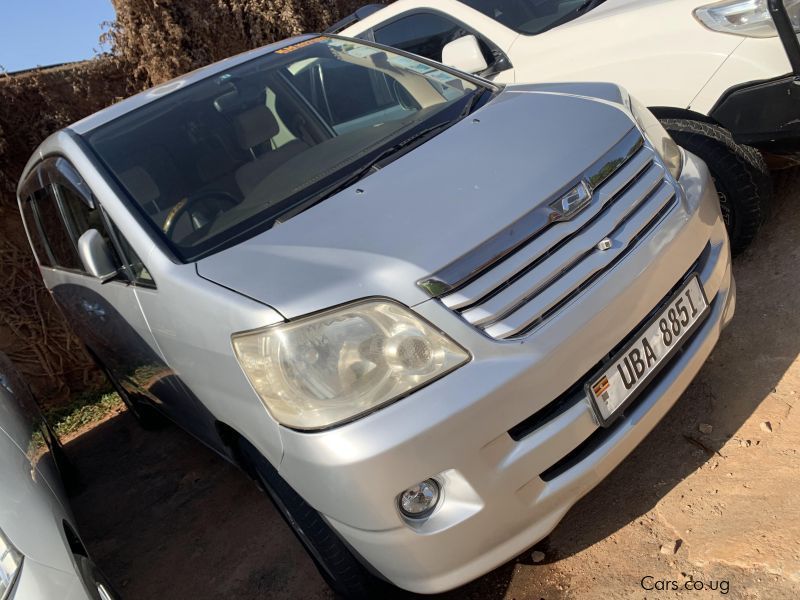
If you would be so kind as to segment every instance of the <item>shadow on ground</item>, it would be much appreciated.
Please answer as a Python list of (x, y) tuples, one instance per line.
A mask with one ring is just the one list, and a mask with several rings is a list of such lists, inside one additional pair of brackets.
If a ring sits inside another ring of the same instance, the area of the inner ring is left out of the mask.
[(82, 473), (82, 490), (71, 500), (88, 549), (123, 597), (129, 600), (160, 598), (277, 598), (324, 598), (330, 596), (309, 558), (272, 506), (247, 477), (175, 426), (156, 432), (141, 430), (130, 414), (124, 412), (70, 442), (66, 448)]
[[(68, 449), (84, 476), (84, 488), (72, 501), (90, 552), (126, 599), (162, 598), (332, 598), (307, 556), (269, 503), (246, 477), (175, 427), (157, 432), (142, 432), (125, 412), (69, 442)], [(552, 535), (538, 546), (546, 551), (547, 560), (537, 568), (538, 582), (529, 597), (557, 598), (562, 594), (549, 577), (551, 566), (609, 536), (651, 510), (664, 495), (716, 454), (775, 387), (800, 351), (800, 319), (793, 307), (800, 306), (800, 253), (794, 240), (800, 239), (800, 206), (790, 200), (800, 170), (780, 176), (774, 216), (754, 246), (734, 262), (739, 294), (737, 317), (724, 335), (708, 364), (666, 418), (619, 468), (572, 509)], [(475, 582), (442, 598), (504, 598), (519, 563), (530, 564), (528, 552)], [(698, 435), (698, 423), (715, 423), (713, 436)]]

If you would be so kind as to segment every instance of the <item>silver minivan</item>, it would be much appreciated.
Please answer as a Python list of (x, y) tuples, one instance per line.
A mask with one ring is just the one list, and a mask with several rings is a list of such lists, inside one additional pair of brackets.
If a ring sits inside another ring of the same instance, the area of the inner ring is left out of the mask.
[(386, 582), (416, 593), (450, 590), (489, 571), (546, 536), (574, 503), (615, 467), (663, 417), (702, 366), (734, 312), (735, 296), (727, 237), (713, 184), (704, 163), (675, 145), (655, 118), (623, 90), (609, 83), (500, 86), (385, 47), (334, 36), (298, 37), (217, 63), (132, 97), (58, 132), (43, 142), (26, 167), (17, 193), (21, 210), (45, 283), (86, 347), (145, 426), (167, 416), (255, 478), (265, 489), (334, 589), (348, 597), (364, 597)]

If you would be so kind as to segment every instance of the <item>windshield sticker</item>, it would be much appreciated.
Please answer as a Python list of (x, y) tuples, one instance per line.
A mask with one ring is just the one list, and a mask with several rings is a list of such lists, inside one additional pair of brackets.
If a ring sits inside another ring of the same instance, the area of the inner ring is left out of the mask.
[(311, 45), (327, 40), (328, 38), (322, 36), (291, 45), (290, 45), (275, 51), (276, 54), (287, 54)]
[(426, 74), (428, 77), (435, 80), (447, 85), (460, 85), (461, 83), (460, 79), (447, 72), (439, 70), (434, 70), (434, 72)]
[(339, 48), (351, 56), (358, 58), (367, 58), (376, 54), (380, 54), (384, 53), (382, 50), (368, 46), (360, 46), (347, 47), (343, 46)]
[(392, 64), (424, 75), (436, 70), (435, 68), (406, 57), (397, 55), (390, 56), (390, 62)]

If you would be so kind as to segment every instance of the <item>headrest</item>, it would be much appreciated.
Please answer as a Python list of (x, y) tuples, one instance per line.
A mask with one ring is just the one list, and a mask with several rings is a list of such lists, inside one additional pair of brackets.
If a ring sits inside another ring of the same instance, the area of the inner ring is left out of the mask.
[(234, 124), (237, 140), (241, 148), (246, 149), (250, 149), (260, 144), (269, 140), (279, 133), (279, 125), (275, 117), (267, 107), (263, 106), (259, 106), (245, 111), (235, 117)]
[(135, 166), (119, 174), (122, 182), (140, 205), (146, 205), (157, 200), (160, 196), (160, 192), (158, 187), (148, 172), (142, 166)]

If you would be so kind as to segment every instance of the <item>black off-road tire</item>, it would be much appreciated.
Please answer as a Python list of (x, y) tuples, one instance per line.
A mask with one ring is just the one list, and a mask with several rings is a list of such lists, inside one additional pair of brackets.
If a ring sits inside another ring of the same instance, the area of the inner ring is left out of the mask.
[(356, 600), (393, 596), (398, 590), (370, 573), (359, 561), (325, 521), (321, 515), (300, 497), (267, 460), (247, 441), (240, 438), (238, 442), (238, 452), (260, 486), (268, 495), (279, 512), (313, 560), (325, 581), (339, 597)]
[(662, 123), (676, 142), (705, 161), (715, 182), (720, 199), (720, 205), (730, 239), (732, 254), (739, 254), (752, 242), (760, 226), (767, 219), (772, 198), (772, 183), (766, 163), (758, 150), (749, 146), (737, 144), (727, 130), (717, 125), (688, 119), (662, 119)]

